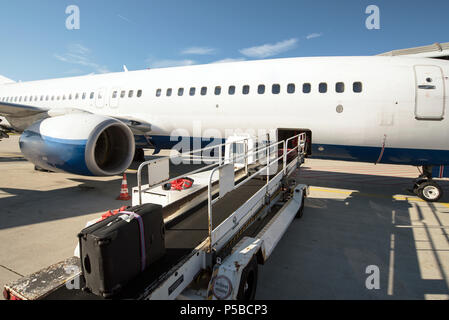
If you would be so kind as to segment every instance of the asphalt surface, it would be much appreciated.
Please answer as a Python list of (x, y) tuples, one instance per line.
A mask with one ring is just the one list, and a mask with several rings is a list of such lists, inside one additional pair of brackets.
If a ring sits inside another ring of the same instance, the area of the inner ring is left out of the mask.
[[(311, 193), (306, 202), (303, 219), (294, 221), (266, 264), (260, 267), (256, 299), (449, 299), (449, 182), (440, 181), (446, 194), (439, 203), (426, 203), (407, 191), (418, 172), (416, 168), (404, 166), (381, 165), (309, 159), (299, 174), (298, 181), (310, 185)], [(59, 173), (34, 172), (34, 166), (23, 158), (18, 147), (18, 136), (0, 141), (0, 286), (71, 256), (77, 243), (76, 235), (86, 224), (108, 210), (131, 204), (131, 201), (118, 201), (122, 177), (95, 178)], [(127, 173), (129, 188), (136, 186), (136, 163)], [(175, 174), (188, 170), (184, 167), (173, 168)]]

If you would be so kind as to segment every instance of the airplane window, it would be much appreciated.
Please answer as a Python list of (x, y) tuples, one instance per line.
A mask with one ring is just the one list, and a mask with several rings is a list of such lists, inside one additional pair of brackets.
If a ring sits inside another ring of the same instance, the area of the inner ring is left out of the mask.
[(319, 86), (319, 92), (322, 93), (326, 93), (327, 91), (327, 83), (320, 83)]
[(57, 96), (57, 100), (59, 101), (60, 100), (60, 96)]
[(307, 94), (311, 92), (311, 84), (309, 83), (304, 83), (303, 86), (303, 93), (306, 93)]
[(172, 94), (172, 89), (170, 88), (171, 89), (167, 89), (167, 92), (166, 94), (169, 98)]
[(184, 88), (179, 88), (178, 91), (178, 96), (183, 96), (184, 92)]
[(63, 100), (66, 100), (66, 96), (64, 94), (63, 96)]
[(201, 95), (204, 96), (207, 94), (207, 87), (202, 87), (201, 90)]
[(196, 88), (192, 87), (191, 89), (190, 87), (190, 93), (189, 91), (190, 96), (194, 96), (196, 91)]
[(259, 85), (258, 88), (258, 94), (264, 94), (265, 92), (265, 85)]
[(340, 82), (336, 83), (336, 92), (339, 93), (343, 93), (345, 89), (344, 83), (343, 82)]
[(138, 95), (136, 96), (140, 98), (142, 95), (142, 90), (138, 90), (137, 94)]
[(130, 98), (132, 98), (134, 93), (134, 91), (132, 90), (130, 90), (128, 96)]
[(84, 92), (82, 96), (83, 101), (86, 97), (86, 93)]
[(77, 93), (76, 92), (75, 99), (76, 101), (79, 97), (79, 94)]
[(91, 92), (90, 97), (90, 99), (93, 99), (94, 97), (94, 92)]
[(228, 93), (230, 95), (234, 95), (235, 93), (236, 87), (234, 86), (229, 86)]
[(216, 87), (215, 88), (215, 95), (220, 95), (221, 93), (221, 88), (222, 87), (218, 86)]
[(40, 101), (43, 101), (44, 97), (45, 96), (41, 96), (40, 99)]
[(49, 100), (49, 96), (47, 94), (46, 99), (47, 102)]
[(112, 95), (112, 98), (114, 99), (118, 98), (117, 97), (118, 92), (116, 91), (114, 91)]
[(38, 101), (38, 96), (35, 96), (35, 99), (33, 100)]
[(52, 96), (51, 99), (51, 101), (54, 101), (54, 96)]
[(249, 94), (250, 90), (250, 86), (249, 85), (245, 85), (244, 87), (243, 85), (242, 92), (245, 96), (246, 95)]
[(72, 100), (72, 94), (69, 94), (69, 95), (68, 99), (71, 100)]
[(353, 91), (356, 93), (361, 93), (362, 91), (362, 83), (360, 82), (354, 82), (353, 85)]
[(295, 84), (288, 84), (287, 89), (287, 91), (290, 95), (291, 94), (295, 93)]
[(272, 93), (275, 94), (279, 94), (280, 92), (280, 85), (278, 84), (274, 84), (272, 87)]
[(120, 97), (123, 98), (125, 97), (126, 93), (126, 92), (124, 89), (122, 92), (121, 90), (121, 94)]
[(19, 99), (19, 101), (20, 103), (22, 99), (22, 95)]

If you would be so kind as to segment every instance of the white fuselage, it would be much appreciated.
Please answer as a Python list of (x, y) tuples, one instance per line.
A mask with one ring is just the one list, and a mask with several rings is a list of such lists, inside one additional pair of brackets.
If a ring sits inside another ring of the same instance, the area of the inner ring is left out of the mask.
[[(312, 130), (314, 146), (347, 146), (381, 148), (384, 142), (387, 148), (416, 150), (449, 151), (449, 120), (445, 114), (449, 107), (449, 101), (446, 97), (449, 90), (449, 61), (433, 59), (394, 57), (322, 57), (318, 58), (296, 58), (216, 64), (148, 70), (9, 84), (0, 86), (0, 101), (8, 97), (9, 102), (51, 109), (76, 108), (99, 114), (118, 117), (125, 116), (143, 120), (152, 125), (152, 136), (168, 137), (173, 134), (186, 135), (193, 137), (220, 135), (224, 138), (237, 129), (244, 132), (282, 128), (300, 128)], [(417, 119), (418, 81), (416, 66), (433, 66), (441, 69), (441, 90), (434, 99), (433, 105), (441, 104), (442, 115), (440, 119)], [(311, 93), (303, 93), (303, 84), (311, 84)], [(327, 84), (327, 92), (319, 93), (320, 82)], [(280, 94), (272, 93), (272, 86), (280, 84)], [(344, 92), (337, 92), (336, 83), (344, 83)], [(361, 92), (354, 92), (353, 83), (361, 83)], [(288, 84), (295, 84), (295, 93), (287, 93)], [(258, 93), (258, 85), (266, 85), (264, 94)], [(235, 86), (235, 94), (229, 95), (229, 86)], [(221, 94), (215, 95), (216, 86), (221, 87)], [(244, 86), (249, 86), (249, 94), (243, 94)], [(203, 87), (207, 87), (207, 95), (200, 94)], [(183, 96), (178, 96), (179, 87), (184, 89)], [(190, 95), (190, 89), (195, 87), (195, 95)], [(167, 89), (172, 89), (172, 95), (167, 97)], [(133, 90), (133, 97), (129, 97), (129, 90)], [(137, 97), (138, 90), (142, 90), (141, 96)], [(126, 97), (119, 97), (124, 90)], [(319, 148), (325, 153), (325, 148)]]

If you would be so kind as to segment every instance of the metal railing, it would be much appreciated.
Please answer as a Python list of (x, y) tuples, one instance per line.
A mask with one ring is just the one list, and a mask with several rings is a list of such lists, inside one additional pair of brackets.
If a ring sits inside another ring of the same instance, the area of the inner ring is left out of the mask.
[[(210, 164), (195, 170), (188, 172), (190, 175), (204, 171), (214, 167), (215, 166), (221, 166), (225, 159), (223, 155), (223, 150), (226, 146), (237, 143), (245, 143), (245, 152), (248, 148), (248, 140), (251, 138), (244, 138), (235, 141), (227, 142), (221, 144), (203, 148), (187, 152), (181, 153), (177, 155), (172, 155), (156, 159), (149, 160), (141, 163), (138, 169), (137, 175), (137, 179), (139, 198), (139, 204), (142, 205), (142, 171), (145, 167), (162, 160), (172, 160), (177, 159), (188, 158), (191, 160), (196, 158), (195, 154), (200, 153), (202, 154), (206, 151), (218, 149), (218, 158), (207, 157), (199, 156), (200, 161), (204, 161), (213, 162)], [(164, 185), (167, 181), (171, 181), (182, 178), (186, 176), (186, 173), (176, 177), (170, 178), (159, 183), (148, 186), (154, 188)], [(245, 172), (248, 173), (248, 162), (246, 157), (245, 164)], [(235, 163), (236, 157), (234, 154), (232, 163)]]
[[(277, 164), (282, 159), (283, 166), (282, 173), (285, 177), (287, 173), (288, 165), (288, 155), (296, 151), (297, 151), (298, 162), (304, 154), (306, 139), (306, 133), (302, 133), (282, 141), (270, 143), (261, 149), (255, 148), (249, 150), (245, 147), (245, 153), (241, 156), (233, 159), (232, 165), (239, 159), (244, 158), (246, 164), (248, 158), (256, 153), (262, 152), (266, 150), (266, 165), (233, 187), (230, 191), (234, 191), (252, 179), (265, 171), (266, 171), (266, 183), (264, 187), (267, 188), (266, 195), (270, 191), (268, 190), (271, 178), (270, 177), (270, 167), (275, 164)], [(209, 250), (212, 251), (214, 245), (213, 236), (214, 232), (213, 223), (213, 205), (223, 198), (219, 195), (214, 198), (212, 196), (212, 183), (213, 175), (219, 170), (229, 164), (220, 165), (212, 170), (209, 176), (208, 189), (208, 226)], [(270, 150), (274, 149), (277, 153), (279, 144), (283, 144), (283, 154), (277, 157), (271, 161), (271, 154)], [(297, 139), (297, 145), (293, 148), (289, 150), (288, 149), (289, 142), (295, 139)], [(231, 214), (226, 220), (234, 217)]]

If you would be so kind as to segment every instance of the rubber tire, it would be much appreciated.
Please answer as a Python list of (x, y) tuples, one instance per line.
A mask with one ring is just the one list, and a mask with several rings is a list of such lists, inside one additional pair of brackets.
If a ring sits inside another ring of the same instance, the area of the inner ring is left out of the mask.
[(302, 197), (301, 206), (299, 208), (295, 217), (295, 219), (301, 219), (303, 217), (305, 204), (305, 197), (306, 199), (304, 192), (303, 193)]
[(429, 180), (422, 179), (420, 180), (419, 180), (414, 183), (413, 192), (415, 195), (419, 196), (419, 188), (421, 184)]
[(47, 173), (52, 173), (54, 172), (46, 169), (44, 169), (36, 165), (35, 164), (34, 169), (35, 171)]
[[(237, 296), (237, 300), (244, 301), (251, 301), (255, 299), (256, 292), (257, 288), (258, 272), (258, 265), (257, 261), (256, 256), (254, 256), (249, 263), (244, 269), (241, 276), (238, 293)], [(248, 287), (246, 290), (244, 289), (248, 283)]]
[[(417, 195), (422, 199), (428, 202), (436, 202), (440, 200), (443, 195), (443, 191), (441, 187), (436, 183), (432, 181), (425, 181), (420, 184), (417, 190)], [(424, 193), (424, 189), (429, 186), (432, 186), (438, 189), (439, 193), (439, 194), (436, 198), (432, 199), (426, 198)]]

